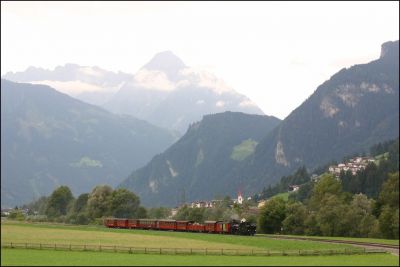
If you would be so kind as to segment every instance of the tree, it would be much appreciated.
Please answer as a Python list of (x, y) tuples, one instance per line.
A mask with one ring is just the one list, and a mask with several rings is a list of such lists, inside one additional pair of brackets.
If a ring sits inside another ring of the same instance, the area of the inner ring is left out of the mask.
[(380, 203), (381, 208), (379, 218), (379, 228), (381, 232), (385, 238), (399, 238), (399, 201), (399, 171), (393, 174), (389, 174), (389, 179), (383, 183), (381, 191), (378, 200)]
[(189, 216), (189, 209), (190, 209), (187, 205), (183, 205), (181, 208), (180, 207), (174, 217), (175, 220), (187, 220)]
[(394, 173), (390, 174), (388, 180), (383, 183), (379, 197), (379, 201), (384, 205), (388, 205), (393, 208), (399, 208), (399, 172)]
[(100, 185), (95, 187), (89, 195), (87, 205), (89, 216), (92, 218), (100, 218), (100, 217), (108, 215), (107, 211), (108, 212), (110, 211), (109, 206), (109, 197), (111, 196), (112, 192), (113, 191), (111, 187), (107, 185)]
[(73, 207), (73, 211), (76, 212), (80, 212), (85, 210), (86, 209), (89, 196), (89, 194), (87, 193), (86, 193), (79, 195), (79, 196), (74, 203)]
[(39, 214), (45, 214), (46, 209), (49, 197), (43, 196), (38, 199), (33, 201), (30, 203), (26, 205), (24, 205), (24, 208), (26, 208), (30, 210), (31, 211), (36, 212)]
[(73, 199), (73, 196), (68, 186), (61, 186), (54, 190), (52, 194), (49, 198), (47, 204), (45, 213), (49, 218), (53, 218), (58, 217), (62, 215), (66, 215), (67, 213), (67, 209)]
[(318, 221), (317, 222), (317, 217), (314, 211), (310, 211), (305, 221), (305, 234), (308, 235), (321, 235), (321, 232)]
[(339, 197), (330, 193), (326, 193), (322, 199), (321, 198), (320, 208), (317, 212), (316, 217), (319, 227), (323, 236), (339, 236), (343, 235), (345, 231), (342, 219), (347, 210), (347, 206), (343, 204)]
[(11, 210), (9, 215), (8, 218), (11, 219), (15, 220), (22, 221), (25, 219), (25, 215), (23, 214), (21, 210), (16, 209), (12, 209), (14, 210)]
[(148, 218), (147, 211), (143, 206), (139, 206), (139, 207), (137, 211), (135, 216), (140, 219), (141, 218)]
[(269, 199), (266, 203), (261, 209), (258, 222), (259, 228), (261, 232), (268, 233), (279, 233), (282, 227), (282, 223), (285, 218), (286, 207), (286, 203), (283, 199), (279, 197), (274, 197), (276, 198)]
[(307, 210), (305, 206), (301, 203), (300, 202), (296, 202), (288, 205), (286, 209), (286, 217), (282, 223), (283, 231), (284, 233), (289, 234), (304, 234), (305, 226), (305, 222), (307, 218)]
[(291, 200), (303, 202), (308, 199), (310, 198), (314, 186), (314, 182), (312, 181), (310, 181), (300, 186), (299, 190), (290, 194), (289, 195), (288, 199)]
[[(379, 227), (382, 234), (384, 238), (391, 239), (395, 238), (394, 234), (394, 230), (395, 220), (394, 213), (397, 212), (398, 214), (398, 210), (394, 211), (390, 206), (386, 205), (383, 208), (381, 213), (379, 217)], [(397, 232), (398, 234), (398, 230), (397, 228)]]
[(165, 219), (169, 217), (171, 213), (171, 209), (164, 207), (158, 207), (154, 208), (150, 208), (148, 211), (148, 217), (154, 219)]
[(134, 194), (134, 193), (123, 188), (120, 188), (112, 192), (110, 197), (108, 201), (109, 201), (109, 214), (115, 217), (122, 218), (135, 218), (139, 207), (140, 202), (139, 197)]
[(189, 220), (197, 222), (204, 222), (205, 214), (205, 208), (191, 208), (189, 209), (189, 213), (188, 220)]
[(66, 219), (67, 222), (74, 224), (80, 224), (84, 225), (88, 224), (91, 220), (88, 213), (87, 206), (89, 196), (88, 192), (83, 194), (79, 195), (79, 197), (72, 203), (71, 208), (68, 213)]
[(313, 188), (312, 193), (310, 200), (310, 204), (313, 209), (317, 209), (321, 206), (321, 202), (327, 193), (328, 194), (339, 196), (341, 195), (342, 191), (342, 187), (340, 181), (339, 181), (331, 174), (323, 174), (319, 181), (315, 184)]
[(343, 223), (347, 226), (347, 230), (346, 236), (359, 237), (366, 237), (371, 234), (371, 230), (377, 222), (376, 218), (372, 214), (372, 208), (374, 204), (373, 200), (368, 199), (366, 195), (361, 194), (354, 195), (347, 212), (342, 219)]

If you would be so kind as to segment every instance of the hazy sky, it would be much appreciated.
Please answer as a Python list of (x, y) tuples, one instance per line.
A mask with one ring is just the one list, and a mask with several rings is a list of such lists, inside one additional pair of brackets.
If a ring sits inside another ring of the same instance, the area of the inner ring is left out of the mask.
[(22, 71), (31, 66), (52, 69), (56, 66), (71, 63), (90, 66), (98, 66), (108, 70), (134, 73), (152, 58), (155, 53), (170, 49), (183, 60), (187, 65), (211, 71), (239, 92), (244, 94), (258, 104), (266, 114), (276, 116), (282, 119), (305, 100), (320, 84), (342, 68), (356, 64), (368, 62), (379, 57), (381, 43), (399, 39), (399, 2), (249, 2), (13, 2), (1, 1), (1, 74), (11, 71)]

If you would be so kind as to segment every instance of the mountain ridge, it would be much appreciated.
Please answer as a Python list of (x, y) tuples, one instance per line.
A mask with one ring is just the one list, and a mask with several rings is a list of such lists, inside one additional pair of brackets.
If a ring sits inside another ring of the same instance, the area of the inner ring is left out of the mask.
[(280, 120), (272, 116), (258, 115), (253, 115), (237, 112), (227, 112), (205, 115), (202, 120), (191, 124), (184, 135), (175, 143), (164, 152), (156, 156), (144, 167), (136, 170), (118, 186), (133, 190), (137, 192), (144, 204), (153, 206), (162, 205), (176, 206), (182, 193), (186, 196), (187, 200), (195, 200), (207, 198), (212, 198), (217, 194), (226, 195), (226, 192), (234, 193), (240, 185), (235, 181), (223, 178), (223, 174), (250, 155), (254, 147), (263, 135), (279, 124)]
[(152, 125), (147, 122), (126, 115), (122, 116), (113, 114), (97, 106), (88, 104), (57, 91), (46, 85), (36, 85), (24, 83), (16, 83), (2, 79), (1, 84), (1, 163), (2, 205), (15, 205), (30, 201), (34, 198), (50, 193), (57, 185), (68, 184), (75, 194), (91, 190), (93, 186), (103, 182), (114, 186), (127, 176), (131, 170), (145, 164), (153, 156), (166, 148), (175, 141), (176, 137), (169, 131)]
[[(368, 149), (372, 144), (398, 137), (399, 105), (399, 90), (398, 41), (384, 43), (381, 48), (385, 51), (381, 57), (368, 63), (355, 65), (347, 69), (343, 68), (318, 87), (315, 92), (285, 118), (280, 125), (261, 141), (252, 157), (248, 162), (247, 170), (259, 179), (258, 185), (254, 184), (248, 188), (254, 188), (262, 184), (266, 185), (293, 171), (302, 165), (306, 165), (311, 170), (324, 162), (341, 159), (345, 155)], [(256, 173), (248, 170), (252, 169), (259, 171)], [(385, 55), (396, 55), (397, 57), (387, 56)], [(243, 170), (242, 175), (247, 171)]]

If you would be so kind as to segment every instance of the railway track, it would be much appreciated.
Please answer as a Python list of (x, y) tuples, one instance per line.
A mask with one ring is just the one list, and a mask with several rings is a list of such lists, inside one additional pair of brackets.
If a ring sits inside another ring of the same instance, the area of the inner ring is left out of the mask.
[[(397, 255), (399, 255), (399, 245), (394, 245), (377, 243), (365, 242), (361, 242), (345, 240), (320, 239), (316, 238), (297, 237), (279, 236), (266, 236), (264, 237), (278, 239), (300, 240), (312, 241), (323, 242), (332, 243), (347, 244), (366, 247), (379, 248), (384, 249)], [(263, 236), (258, 236), (261, 237)]]

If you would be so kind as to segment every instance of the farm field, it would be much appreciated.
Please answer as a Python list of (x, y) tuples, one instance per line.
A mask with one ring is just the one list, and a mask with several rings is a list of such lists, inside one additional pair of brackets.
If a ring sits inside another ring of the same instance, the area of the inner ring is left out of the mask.
[[(308, 249), (312, 250), (353, 248), (349, 245), (324, 243), (309, 241), (283, 240), (255, 237), (219, 235), (192, 233), (120, 229), (110, 229), (99, 226), (80, 226), (49, 224), (44, 223), (38, 224), (8, 221), (2, 221), (1, 226), (1, 242), (61, 244), (116, 246), (162, 248), (235, 249), (267, 249), (271, 251)], [(364, 265), (398, 265), (399, 257), (389, 254), (349, 255), (321, 256), (242, 256), (180, 255), (135, 254), (106, 252), (39, 250), (31, 249), (13, 249), (1, 248), (1, 265), (115, 265), (179, 265), (183, 266), (194, 265), (284, 265)]]
[(158, 266), (197, 266), (201, 265), (206, 266), (274, 266), (287, 266), (289, 265), (298, 266), (394, 266), (398, 265), (398, 257), (388, 254), (366, 255), (326, 256), (272, 256), (268, 257), (256, 256), (205, 256), (195, 255), (191, 256), (181, 255), (137, 255), (117, 253), (99, 252), (77, 252), (33, 250), (17, 249), (1, 249), (1, 266), (22, 265), (27, 265), (31, 266), (36, 265), (47, 266), (75, 265), (118, 266), (116, 265), (130, 266), (142, 266), (147, 265)]
[(75, 244), (98, 245), (110, 245), (140, 247), (185, 248), (234, 249), (262, 249), (279, 250), (318, 249), (330, 249), (353, 248), (349, 245), (335, 244), (329, 244), (309, 241), (280, 240), (243, 236), (220, 235), (210, 234), (175, 232), (120, 229), (111, 229), (103, 227), (53, 225), (45, 224), (34, 224), (11, 222), (2, 222), (1, 229), (1, 242), (40, 243)]

